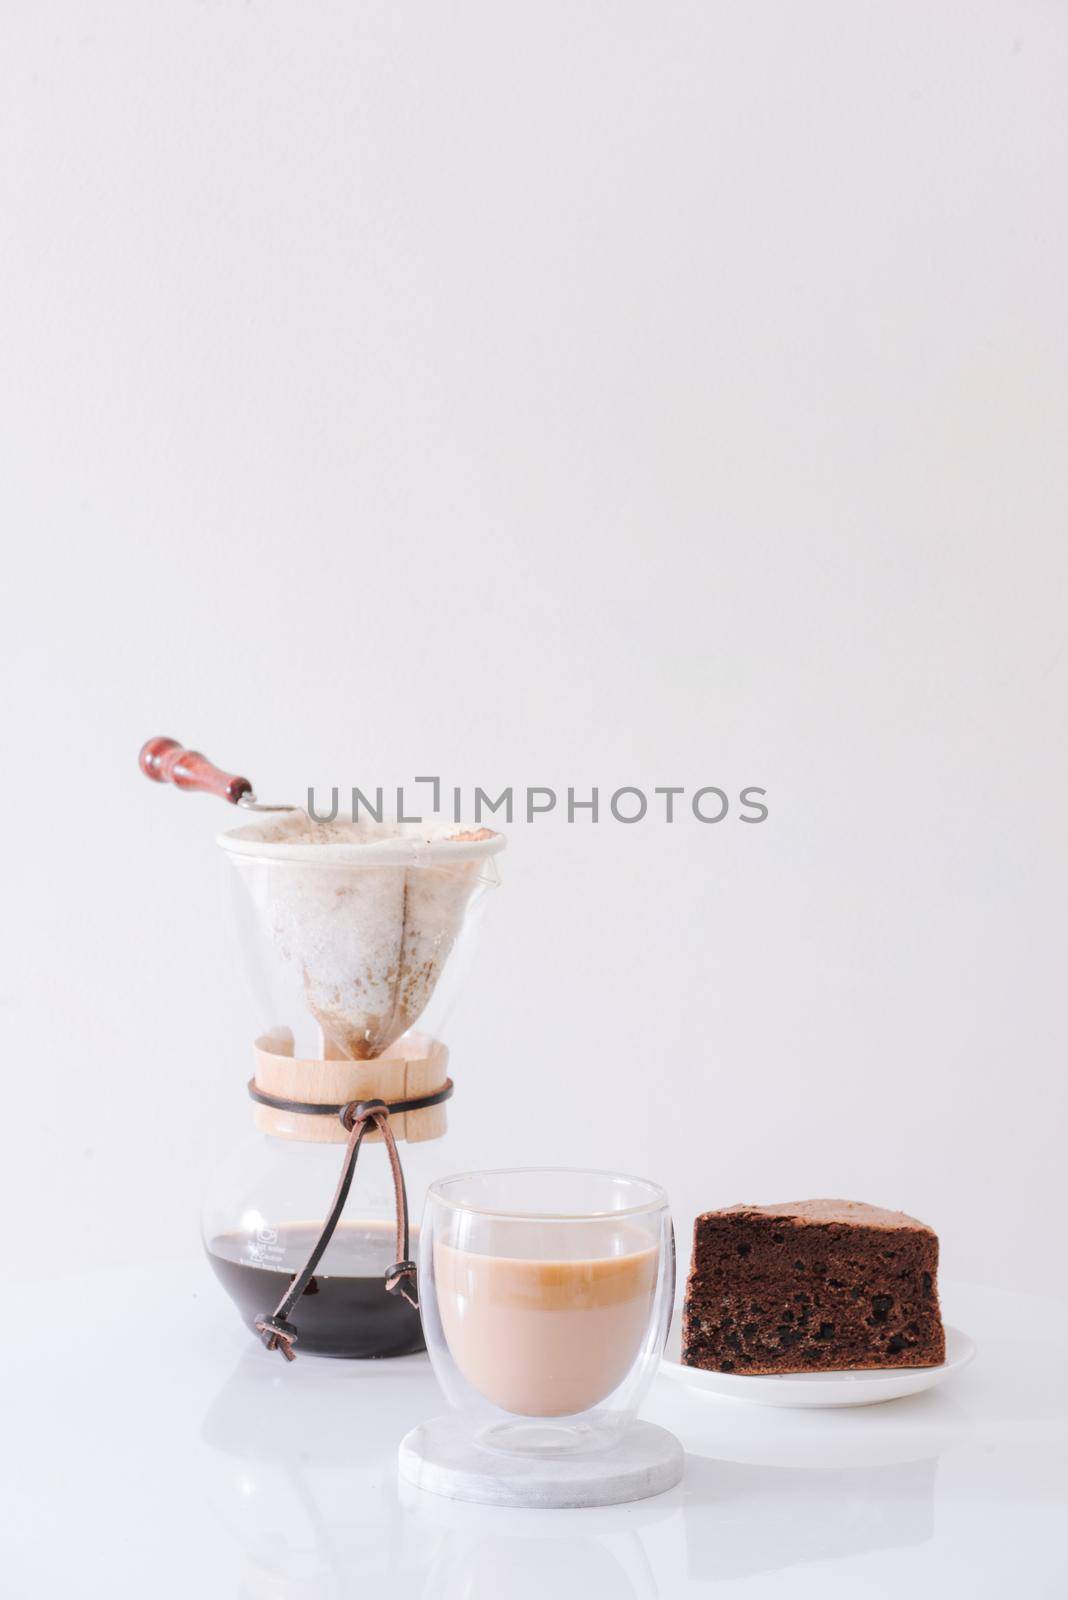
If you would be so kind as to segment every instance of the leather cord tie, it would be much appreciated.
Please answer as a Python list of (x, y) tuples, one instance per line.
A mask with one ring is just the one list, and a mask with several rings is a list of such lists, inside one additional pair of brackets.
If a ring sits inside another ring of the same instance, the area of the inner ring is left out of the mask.
[(408, 1258), (410, 1249), (408, 1203), (402, 1167), (390, 1121), (391, 1112), (416, 1110), (441, 1103), (451, 1095), (454, 1087), (449, 1079), (440, 1091), (416, 1099), (388, 1104), (378, 1098), (332, 1106), (279, 1100), (259, 1090), (252, 1079), (249, 1084), (250, 1095), (261, 1103), (306, 1114), (336, 1114), (349, 1135), (337, 1187), (318, 1239), (300, 1272), (296, 1274), (273, 1313), (257, 1319), (255, 1326), (268, 1350), (280, 1350), (286, 1361), (294, 1361), (298, 1332), (288, 1318), (309, 1284), (339, 1222), (351, 1188), (361, 1144), (370, 1126), (378, 1129), (385, 1144), (393, 1178), (396, 1207), (396, 1262), (385, 1271), (384, 1291), (400, 1295), (418, 1311), (415, 1263)]

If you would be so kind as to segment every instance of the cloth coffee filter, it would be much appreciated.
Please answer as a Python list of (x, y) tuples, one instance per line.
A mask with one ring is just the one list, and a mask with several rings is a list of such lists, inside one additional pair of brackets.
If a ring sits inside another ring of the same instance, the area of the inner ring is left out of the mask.
[(505, 837), (488, 829), (365, 822), (315, 823), (304, 811), (295, 810), (221, 834), (218, 841), (242, 876), (265, 932), (283, 958), (299, 967), (309, 1009), (321, 1027), (332, 1053), (354, 1060), (373, 1059), (414, 1025), (428, 1004), (489, 858), (505, 847)]

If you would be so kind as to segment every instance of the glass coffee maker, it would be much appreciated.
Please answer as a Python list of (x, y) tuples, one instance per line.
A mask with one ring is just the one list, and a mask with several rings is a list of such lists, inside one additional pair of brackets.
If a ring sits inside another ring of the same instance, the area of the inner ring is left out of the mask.
[(428, 1184), (447, 1170), (441, 1147), (452, 1088), (447, 1047), (436, 1034), (450, 1006), (462, 953), (486, 889), (498, 882), (494, 859), (506, 840), (493, 830), (367, 820), (316, 822), (300, 809), (259, 806), (246, 780), (220, 773), (201, 757), (168, 740), (153, 740), (142, 749), (141, 766), (148, 776), (219, 795), (261, 816), (217, 838), (233, 866), (237, 918), (262, 1018), (249, 1085), (253, 1129), (211, 1179), (202, 1212), (202, 1238), (213, 1269), (246, 1323), (270, 1349), (353, 1358), (396, 1356), (423, 1350), (408, 1205), (418, 1217)]

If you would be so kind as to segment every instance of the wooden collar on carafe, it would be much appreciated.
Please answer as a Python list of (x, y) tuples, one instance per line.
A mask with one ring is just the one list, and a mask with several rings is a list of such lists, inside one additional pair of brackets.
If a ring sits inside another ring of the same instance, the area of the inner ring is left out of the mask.
[[(292, 1036), (285, 1029), (258, 1037), (254, 1046), (255, 1070), (253, 1082), (256, 1089), (272, 1098), (326, 1106), (378, 1099), (389, 1105), (440, 1093), (448, 1085), (448, 1051), (445, 1045), (425, 1034), (410, 1033), (373, 1060), (305, 1059), (294, 1057)], [(275, 1137), (306, 1142), (345, 1144), (348, 1135), (337, 1116), (300, 1113), (254, 1102), (253, 1115), (256, 1128)], [(442, 1137), (447, 1127), (447, 1107), (442, 1103), (420, 1109), (392, 1114), (390, 1124), (395, 1140), (415, 1143)], [(372, 1142), (382, 1139), (378, 1131), (368, 1131), (365, 1137)]]

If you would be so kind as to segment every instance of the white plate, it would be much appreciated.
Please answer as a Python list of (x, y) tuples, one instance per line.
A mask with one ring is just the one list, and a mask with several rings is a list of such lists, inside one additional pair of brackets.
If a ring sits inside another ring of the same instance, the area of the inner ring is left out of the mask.
[(776, 1407), (842, 1407), (868, 1405), (916, 1394), (940, 1384), (952, 1374), (963, 1369), (976, 1355), (975, 1341), (956, 1328), (946, 1326), (946, 1361), (937, 1367), (858, 1370), (823, 1373), (805, 1373), (761, 1376), (711, 1371), (684, 1365), (681, 1361), (681, 1313), (675, 1313), (660, 1370), (666, 1376), (706, 1394)]

